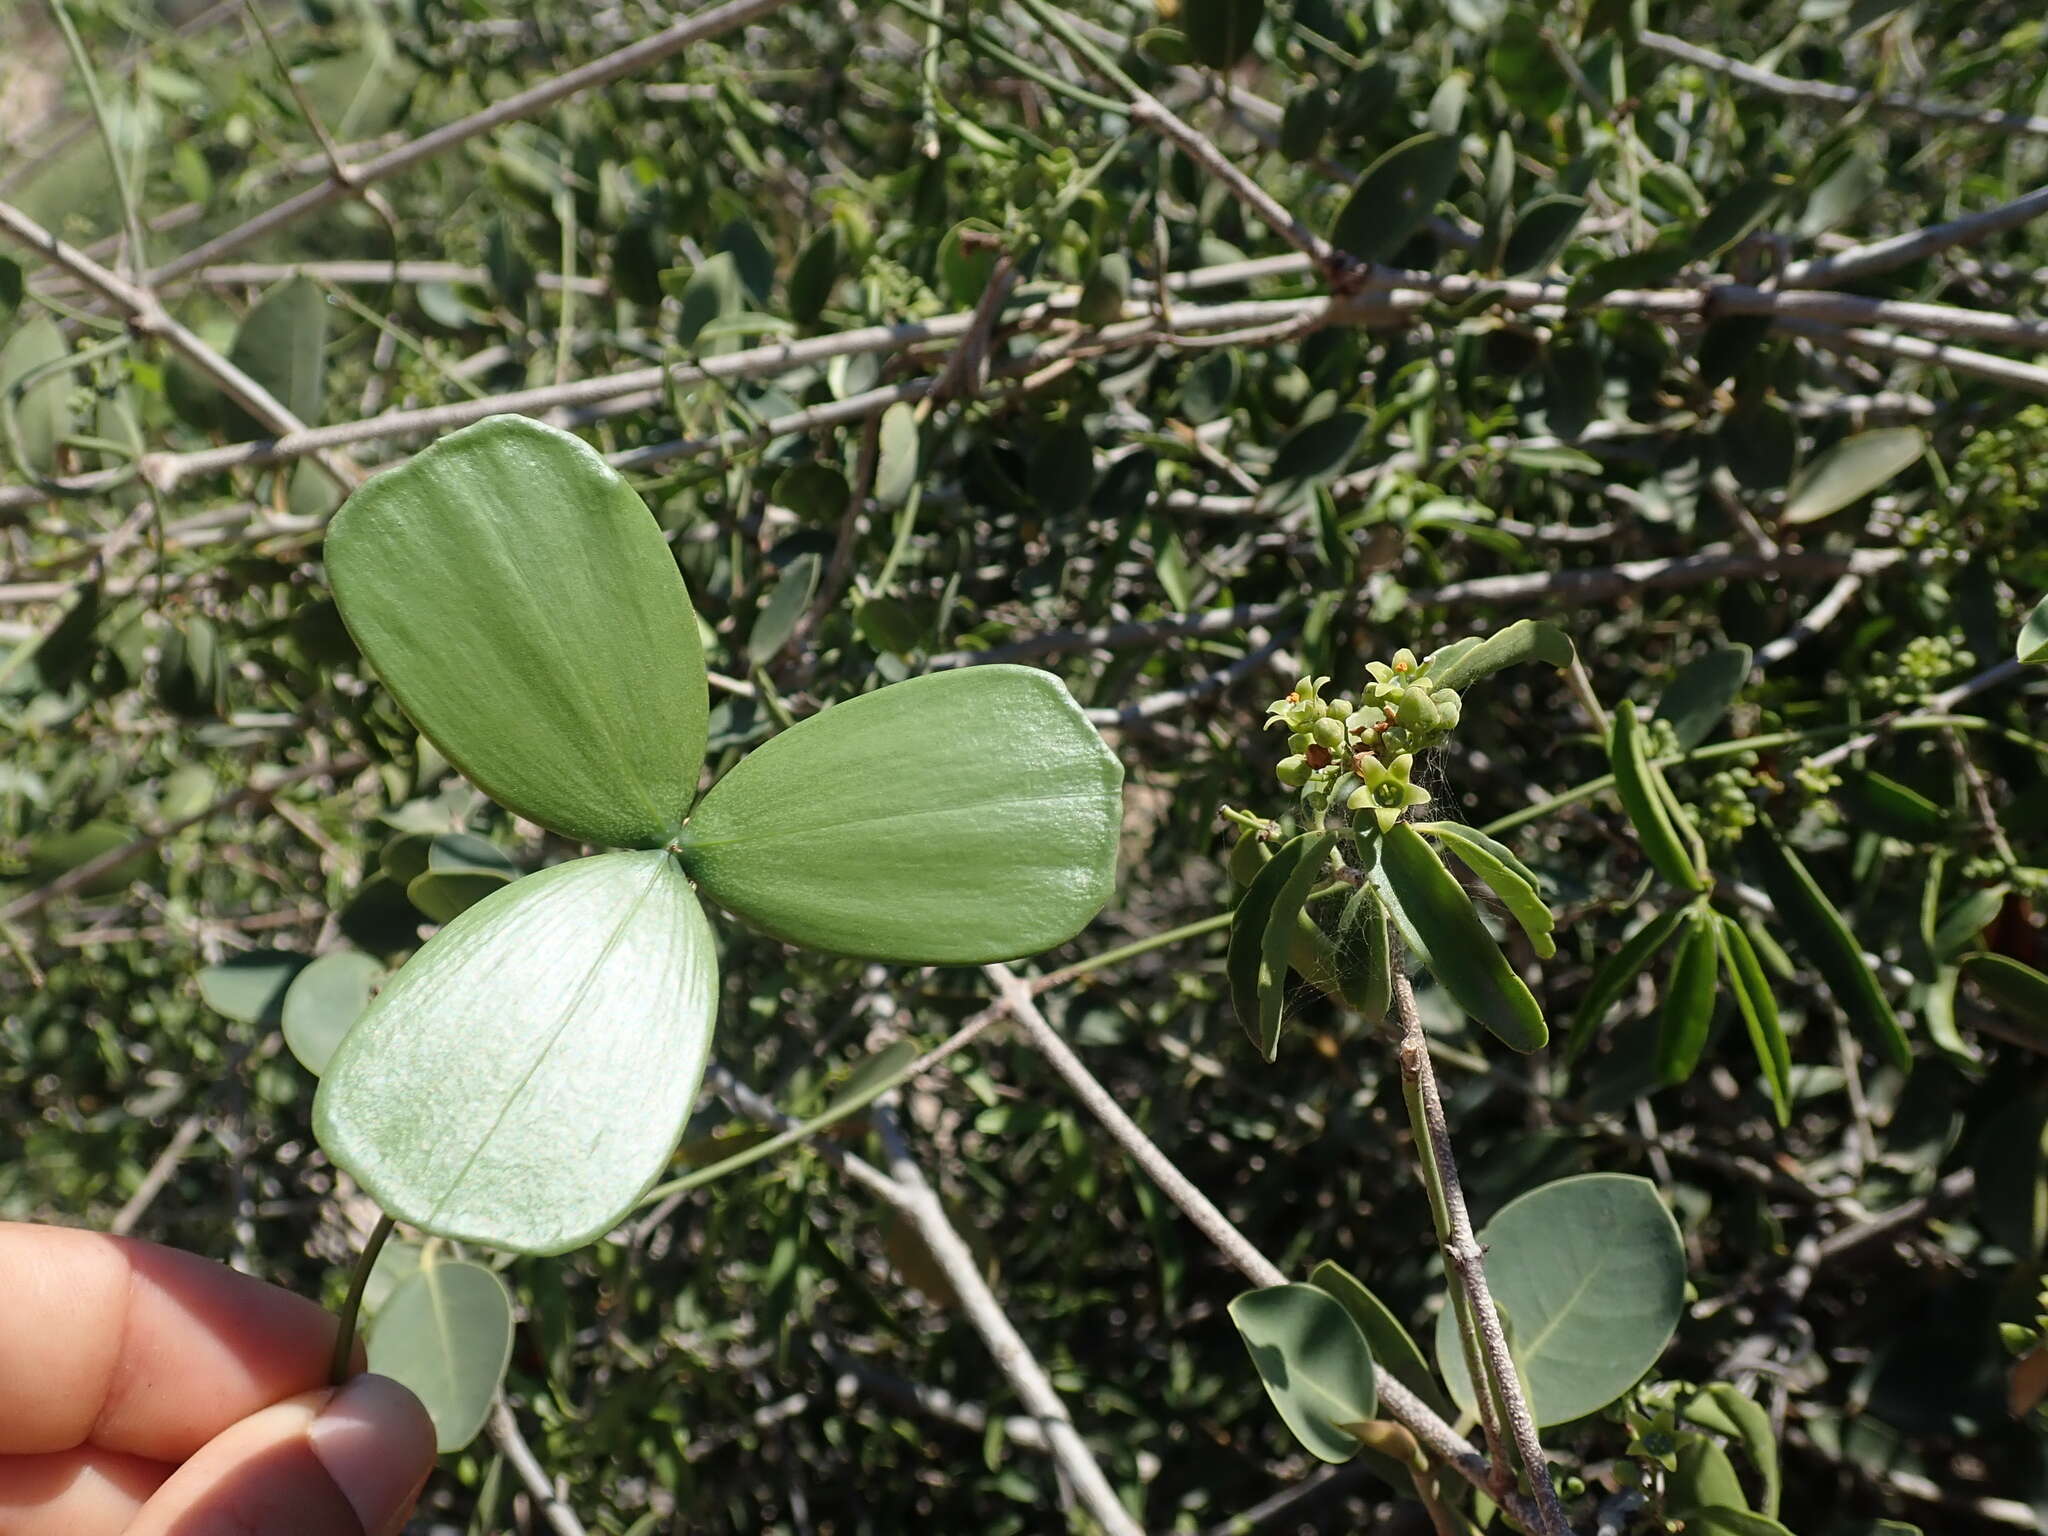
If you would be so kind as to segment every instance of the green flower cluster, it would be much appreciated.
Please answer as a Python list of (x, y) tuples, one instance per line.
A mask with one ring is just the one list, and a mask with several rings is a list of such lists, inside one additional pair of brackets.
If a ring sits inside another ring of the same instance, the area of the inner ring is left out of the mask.
[(1322, 698), (1329, 677), (1303, 678), (1286, 697), (1269, 705), (1266, 726), (1281, 725), (1288, 731), (1288, 753), (1274, 770), (1282, 785), (1314, 794), (1327, 806), (1344, 790), (1343, 807), (1354, 812), (1371, 811), (1384, 831), (1413, 806), (1429, 802), (1428, 792), (1410, 782), (1414, 756), (1444, 742), (1459, 722), (1462, 705), (1456, 690), (1430, 685), (1425, 664), (1404, 648), (1388, 663), (1368, 663), (1369, 681), (1355, 706), (1349, 697)]
[(1758, 819), (1757, 791), (1774, 791), (1779, 787), (1772, 778), (1756, 771), (1754, 754), (1743, 754), (1748, 761), (1707, 776), (1702, 785), (1695, 818), (1704, 839), (1711, 844), (1726, 845), (1736, 842)]
[(1874, 665), (1865, 685), (1874, 699), (1893, 706), (1915, 705), (1939, 690), (1939, 686), (1961, 672), (1975, 667), (1976, 657), (1955, 637), (1942, 635), (1916, 636), (1887, 665)]

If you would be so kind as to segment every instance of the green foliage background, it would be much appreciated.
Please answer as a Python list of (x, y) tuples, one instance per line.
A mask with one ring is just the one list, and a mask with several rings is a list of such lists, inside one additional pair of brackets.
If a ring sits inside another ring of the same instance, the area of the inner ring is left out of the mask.
[[(708, 629), (714, 769), (795, 713), (979, 654), (1041, 661), (1092, 709), (1130, 773), (1122, 886), (1106, 913), (1047, 970), (1225, 909), (1223, 803), (1283, 813), (1259, 708), (1305, 670), (1354, 686), (1364, 663), (1540, 613), (1571, 631), (1597, 694), (1699, 729), (1685, 744), (1805, 734), (1671, 770), (1727, 881), (1759, 880), (1734, 838), (1754, 819), (1784, 826), (1909, 1022), (1911, 1076), (1865, 1051), (1806, 962), (1765, 951), (1793, 1045), (1791, 1125), (1776, 1129), (1729, 998), (1690, 1080), (1655, 1087), (1656, 1018), (1668, 960), (1626, 990), (1583, 1059), (1511, 1057), (1425, 990), (1477, 1221), (1543, 1180), (1594, 1169), (1651, 1176), (1681, 1219), (1694, 1294), (1662, 1376), (1737, 1381), (1782, 1419), (1791, 1530), (1989, 1529), (2048, 1507), (2039, 1431), (2006, 1410), (2000, 1322), (2033, 1327), (2045, 1218), (2040, 999), (1963, 982), (1949, 1049), (1927, 1023), (1929, 871), (1958, 944), (2048, 969), (2038, 904), (2048, 846), (2040, 674), (2019, 672), (1815, 777), (1802, 758), (2002, 663), (2048, 581), (2048, 374), (1990, 377), (1967, 357), (1904, 358), (1841, 338), (1839, 317), (1698, 312), (1698, 291), (2009, 202), (2044, 181), (2048, 136), (1744, 89), (1635, 35), (1642, 24), (1801, 79), (2042, 114), (2043, 22), (2020, 3), (1454, 4), (1276, 2), (1230, 81), (1179, 67), (1171, 19), (1123, 5), (1080, 7), (1118, 62), (1305, 223), (1466, 287), (1349, 307), (1311, 331), (1247, 310), (1193, 346), (1195, 306), (1316, 296), (1282, 242), (1196, 162), (1114, 109), (1118, 91), (1020, 9), (955, 0), (941, 8), (804, 4), (469, 142), (224, 260), (260, 264), (166, 284), (169, 307), (311, 421), (336, 423), (972, 310), (1003, 266), (1018, 285), (981, 388), (957, 369), (923, 425), (855, 397), (945, 371), (946, 344), (894, 345), (751, 379), (646, 385), (555, 412), (627, 468), (668, 533)], [(333, 1298), (365, 1224), (310, 1140), (311, 1087), (268, 1018), (231, 1019), (200, 996), (197, 973), (248, 949), (408, 951), (424, 920), (377, 870), (397, 833), (470, 830), (528, 871), (574, 850), (506, 817), (450, 773), (358, 665), (321, 582), (320, 530), (337, 494), (313, 464), (128, 463), (263, 435), (169, 351), (129, 342), (87, 293), (17, 248), (28, 292), (0, 265), (0, 383), (73, 359), (18, 400), (0, 504), (0, 911), (138, 832), (175, 831), (82, 890), (10, 912), (0, 970), (0, 1216), (108, 1224), (176, 1148), (135, 1229)], [(800, 1150), (692, 1194), (658, 1229), (508, 1269), (520, 1306), (511, 1388), (538, 1452), (592, 1530), (1024, 1532), (1063, 1526), (1058, 1480), (913, 1234)], [(906, 1094), (905, 1117), (948, 1206), (1148, 1530), (1213, 1530), (1309, 1470), (1275, 1421), (1224, 1310), (1237, 1280), (1100, 1134), (1026, 1044), (997, 1032)], [(343, 145), (398, 143), (660, 26), (639, 6), (305, 3), (264, 9), (296, 92), (242, 12), (75, 5), (159, 267), (321, 173), (310, 113)], [(1047, 1012), (1176, 1161), (1291, 1274), (1339, 1259), (1421, 1333), (1442, 1289), (1386, 1048), (1304, 986), (1270, 1068), (1232, 1020), (1219, 930), (1093, 970), (1046, 995)], [(1604, 749), (1560, 676), (1530, 667), (1488, 682), (1424, 772), (1439, 814), (1507, 832), (1560, 914), (1556, 959), (1524, 969), (1555, 1026), (1569, 1020), (1596, 965), (1666, 899), (1612, 796), (1567, 793), (1607, 773)], [(790, 951), (726, 925), (720, 1061), (799, 1115), (872, 1051), (905, 1036), (928, 1046), (989, 1000), (976, 971), (899, 972)], [(0, 18), (7, 91), (27, 108), (0, 168), (0, 196), (81, 247), (121, 229), (103, 148), (56, 35), (33, 5)], [(2012, 226), (1861, 278), (1848, 292), (1963, 308), (2022, 328), (1954, 342), (1974, 355), (2039, 346), (2048, 232)], [(483, 1531), (514, 1519), (515, 1483), (482, 1441), (433, 1483), (432, 1518)], [(1926, 439), (1868, 494), (1829, 509), (1810, 472), (1845, 437), (1904, 425)], [(1768, 657), (1723, 712), (1688, 717), (1665, 692), (1687, 664), (1730, 644)], [(1413, 230), (1369, 200), (1340, 222), (1348, 178), (1425, 130), (1452, 136), (1377, 177), (1377, 196), (1443, 196)], [(1361, 1527), (1386, 1489), (1347, 1469), (1276, 1528)], [(1549, 1437), (1594, 1484), (1628, 1437), (1597, 1418)], [(677, 1172), (759, 1133), (707, 1099)], [(1523, 270), (1573, 281), (1533, 310), (1498, 285)], [(1221, 278), (1157, 303), (1146, 280), (1201, 268)], [(416, 447), (418, 433), (348, 447), (364, 469)], [(1080, 327), (1028, 307), (1078, 288)], [(1920, 1199), (1911, 1219), (1846, 1242), (1863, 1221)], [(90, 494), (29, 490), (54, 472)]]

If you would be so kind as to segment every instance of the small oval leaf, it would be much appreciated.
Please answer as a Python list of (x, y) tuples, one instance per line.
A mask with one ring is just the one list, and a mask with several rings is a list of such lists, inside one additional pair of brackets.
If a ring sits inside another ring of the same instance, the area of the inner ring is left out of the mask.
[(512, 1302), (504, 1284), (492, 1270), (470, 1261), (446, 1260), (425, 1264), (391, 1291), (379, 1309), (367, 1336), (368, 1369), (406, 1385), (426, 1408), (435, 1429), (438, 1449), (443, 1455), (464, 1449), (481, 1431), (510, 1360), (514, 1326)]
[(1377, 1400), (1374, 1360), (1365, 1336), (1345, 1306), (1316, 1286), (1294, 1283), (1240, 1294), (1228, 1308), (1269, 1396), (1289, 1429), (1306, 1449), (1324, 1462), (1344, 1462), (1356, 1454), (1361, 1442), (1351, 1426), (1365, 1424), (1376, 1416)]
[(377, 959), (358, 950), (337, 950), (317, 957), (292, 979), (282, 1001), (281, 1020), (285, 1042), (298, 1062), (317, 1078), (325, 1069), (349, 1028), (366, 1009), (385, 969)]
[(1362, 262), (1389, 261), (1427, 221), (1458, 175), (1459, 141), (1456, 133), (1427, 131), (1390, 148), (1364, 171), (1338, 215), (1329, 236), (1334, 244)]

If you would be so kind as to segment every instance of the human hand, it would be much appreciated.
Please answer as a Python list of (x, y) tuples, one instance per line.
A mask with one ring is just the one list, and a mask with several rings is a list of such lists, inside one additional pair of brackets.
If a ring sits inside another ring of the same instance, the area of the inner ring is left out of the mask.
[(313, 1302), (182, 1251), (82, 1231), (0, 1222), (0, 1536), (397, 1536), (435, 1461), (435, 1434), (424, 1410), (410, 1391), (384, 1377), (359, 1373), (339, 1390), (327, 1385), (337, 1321)]

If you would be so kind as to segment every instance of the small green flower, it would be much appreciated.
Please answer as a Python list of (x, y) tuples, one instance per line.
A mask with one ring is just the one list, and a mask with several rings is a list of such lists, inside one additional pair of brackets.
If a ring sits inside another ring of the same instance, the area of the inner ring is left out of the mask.
[(1429, 792), (1410, 782), (1413, 755), (1404, 753), (1394, 759), (1391, 765), (1383, 765), (1375, 758), (1361, 756), (1356, 762), (1357, 771), (1364, 782), (1347, 800), (1347, 809), (1356, 812), (1370, 809), (1383, 833), (1400, 821), (1409, 807), (1425, 804), (1432, 800)]
[(1294, 689), (1283, 699), (1268, 705), (1266, 726), (1283, 722), (1292, 733), (1305, 733), (1329, 711), (1320, 697), (1320, 689), (1331, 680), (1330, 677), (1301, 678)]

